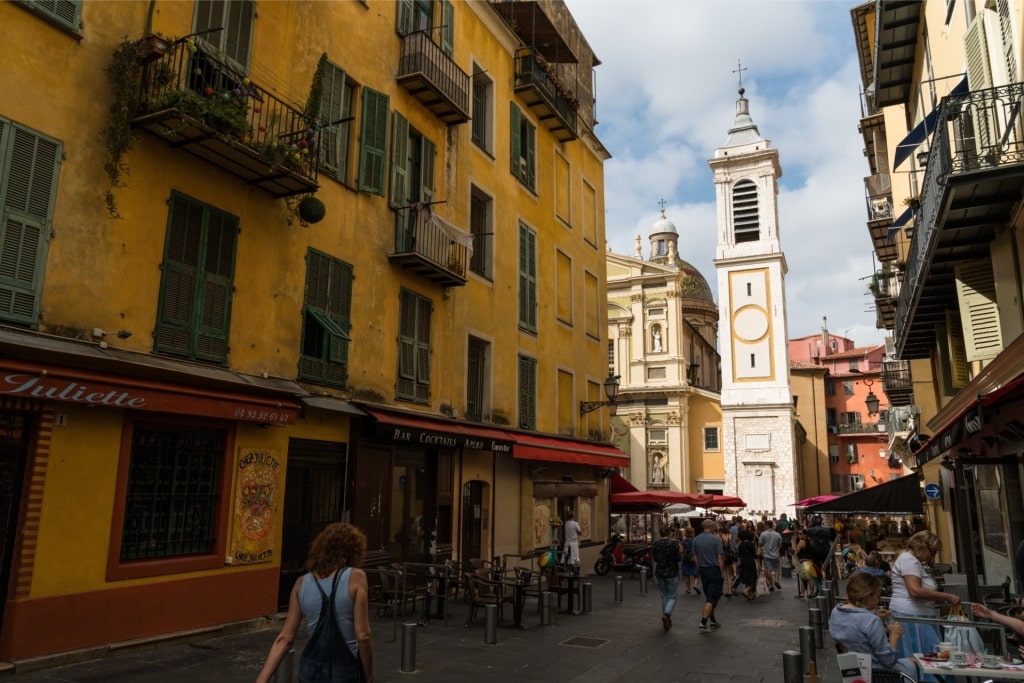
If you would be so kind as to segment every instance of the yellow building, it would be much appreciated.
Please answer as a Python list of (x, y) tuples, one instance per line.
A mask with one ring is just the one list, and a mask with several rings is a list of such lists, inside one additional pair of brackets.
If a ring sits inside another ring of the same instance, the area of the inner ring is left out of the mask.
[(603, 540), (607, 523), (602, 472), (626, 463), (620, 450), (588, 439), (609, 431), (606, 411), (580, 414), (580, 400), (599, 400), (606, 371), (603, 164), (608, 154), (594, 134), (593, 54), (563, 3), (420, 0), (353, 2), (102, 2), (0, 3), (0, 25), (7, 27), (0, 108), (0, 424), (4, 425), (2, 466), (11, 485), (0, 497), (3, 602), (0, 657), (14, 659), (250, 619), (275, 612), (302, 569), (307, 543), (327, 522), (348, 518), (368, 535), (368, 564), (530, 554), (550, 543), (547, 517), (574, 509), (588, 539)]

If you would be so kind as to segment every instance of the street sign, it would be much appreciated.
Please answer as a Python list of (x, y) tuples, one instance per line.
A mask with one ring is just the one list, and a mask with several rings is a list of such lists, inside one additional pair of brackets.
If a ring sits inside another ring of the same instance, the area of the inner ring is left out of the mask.
[(941, 498), (941, 489), (939, 485), (935, 483), (931, 483), (926, 485), (924, 490), (926, 496), (930, 499), (937, 499)]

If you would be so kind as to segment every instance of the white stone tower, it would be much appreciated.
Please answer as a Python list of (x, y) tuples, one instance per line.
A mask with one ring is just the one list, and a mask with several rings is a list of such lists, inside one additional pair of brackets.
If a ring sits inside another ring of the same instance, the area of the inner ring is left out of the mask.
[(722, 381), (721, 397), (725, 492), (738, 494), (748, 505), (748, 510), (782, 513), (795, 499), (798, 476), (794, 431), (794, 409), (789, 379), (786, 306), (784, 283), (787, 265), (780, 243), (777, 206), (778, 180), (782, 174), (777, 151), (761, 136), (749, 113), (749, 104), (741, 84), (734, 123), (723, 146), (717, 149), (710, 163), (716, 188), (718, 233), (715, 264), (717, 269), (720, 318), (719, 323)]

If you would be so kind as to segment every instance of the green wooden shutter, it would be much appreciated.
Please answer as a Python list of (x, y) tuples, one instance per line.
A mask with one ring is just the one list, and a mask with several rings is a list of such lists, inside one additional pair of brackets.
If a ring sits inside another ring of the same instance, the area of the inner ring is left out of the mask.
[(409, 190), (410, 186), (409, 171), (409, 122), (396, 110), (392, 115), (392, 139), (391, 172), (390, 203), (391, 207), (397, 209), (408, 207), (410, 197)]
[(442, 24), (440, 28), (440, 46), (442, 50), (449, 58), (453, 57), (454, 47), (454, 8), (450, 0), (441, 0), (441, 18)]
[(510, 108), (510, 169), (512, 174), (516, 177), (522, 179), (520, 172), (521, 144), (520, 135), (521, 113), (518, 107), (512, 102)]
[(429, 389), (431, 374), (431, 347), (430, 343), (431, 333), (431, 322), (432, 304), (431, 300), (424, 297), (418, 297), (416, 303), (416, 398), (420, 400), (429, 400)]
[(536, 236), (534, 232), (524, 225), (520, 223), (519, 256), (519, 322), (521, 326), (530, 331), (536, 331)]
[(536, 128), (527, 121), (525, 128), (526, 128), (526, 139), (521, 141), (521, 145), (525, 147), (526, 171), (526, 177), (522, 179), (531, 190), (535, 190), (536, 186)]
[(53, 17), (70, 28), (77, 31), (80, 27), (80, 23), (79, 19), (81, 7), (81, 0), (32, 0), (28, 4)]
[(43, 279), (62, 148), (60, 143), (0, 119), (0, 187), (3, 191), (0, 203), (0, 318), (32, 324), (37, 321)]
[(414, 0), (398, 0), (397, 5), (396, 26), (396, 30), (399, 35), (404, 36), (410, 34), (413, 30)]
[(421, 140), (421, 159), (420, 200), (425, 203), (433, 201), (434, 192), (435, 166), (436, 151), (433, 142), (424, 136)]
[(966, 358), (968, 362), (993, 359), (1002, 351), (1003, 347), (1000, 324), (1000, 312), (996, 297), (996, 291), (991, 259), (983, 258), (957, 264), (954, 268), (957, 295), (966, 351)]
[(196, 297), (196, 288), (198, 269), (198, 244), (202, 229), (202, 209), (182, 196), (173, 194), (171, 200), (163, 266), (163, 272), (154, 347), (155, 351), (187, 356), (191, 354), (191, 333)]
[(519, 427), (526, 429), (534, 429), (536, 425), (536, 359), (519, 356), (519, 363)]
[[(201, 40), (214, 47), (226, 57), (247, 71), (249, 66), (255, 10), (255, 0), (197, 0), (195, 15), (195, 32)], [(224, 30), (206, 32), (216, 28)]]
[(363, 103), (361, 137), (359, 184), (360, 190), (383, 196), (385, 180), (389, 99), (387, 95), (368, 88), (363, 88)]
[(396, 384), (396, 394), (401, 397), (412, 398), (415, 392), (416, 370), (415, 366), (416, 344), (416, 303), (415, 296), (407, 290), (402, 290), (400, 297), (400, 311), (398, 349), (398, 368)]
[(332, 64), (328, 63), (324, 74), (321, 106), (320, 169), (327, 174), (337, 179), (344, 179), (342, 147), (341, 124), (331, 124), (344, 118), (346, 89), (345, 87), (346, 75), (343, 70)]
[(213, 209), (208, 208), (202, 276), (202, 286), (199, 321), (196, 332), (195, 353), (197, 358), (222, 362), (226, 361), (228, 352), (228, 340), (236, 238), (238, 230), (238, 218)]

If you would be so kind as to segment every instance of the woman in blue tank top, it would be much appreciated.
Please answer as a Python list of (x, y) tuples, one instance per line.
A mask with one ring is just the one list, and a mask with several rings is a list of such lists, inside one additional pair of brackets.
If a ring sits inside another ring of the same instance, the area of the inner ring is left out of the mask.
[[(275, 639), (256, 683), (268, 683), (294, 642), (301, 621), (305, 617), (310, 638), (300, 661), (300, 680), (320, 680), (325, 668), (332, 673), (330, 680), (373, 682), (373, 651), (368, 608), (368, 587), (366, 573), (358, 568), (365, 551), (366, 540), (361, 531), (348, 523), (334, 523), (326, 527), (312, 542), (307, 560), (308, 572), (296, 582), (291, 594), (287, 616), (281, 631)], [(347, 645), (342, 660), (338, 656), (338, 649), (331, 647), (341, 642)], [(323, 662), (326, 652), (332, 661)], [(317, 669), (319, 674), (304, 674)], [(332, 605), (329, 596), (335, 597)]]

